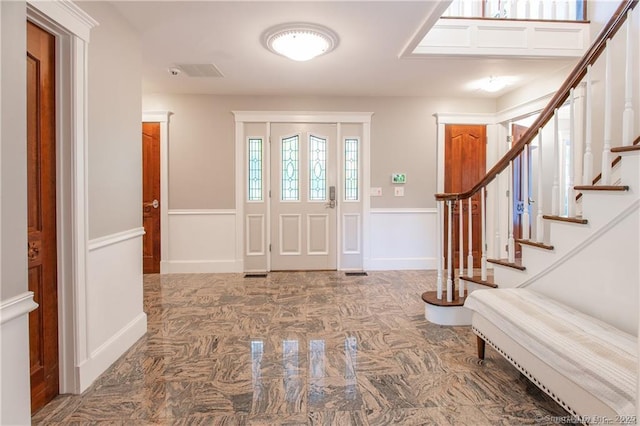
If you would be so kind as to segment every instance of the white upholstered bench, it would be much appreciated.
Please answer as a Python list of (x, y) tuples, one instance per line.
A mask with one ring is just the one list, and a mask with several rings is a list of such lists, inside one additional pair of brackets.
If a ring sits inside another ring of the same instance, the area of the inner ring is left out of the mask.
[(635, 423), (636, 382), (638, 377), (637, 338), (614, 327), (533, 291), (522, 288), (473, 291), (463, 305), (473, 311), (471, 328), (478, 337), (478, 356), (483, 359), (485, 342), (492, 346), (533, 382), (560, 404), (572, 415), (580, 417), (583, 423), (604, 423), (596, 416), (605, 417), (613, 423)]

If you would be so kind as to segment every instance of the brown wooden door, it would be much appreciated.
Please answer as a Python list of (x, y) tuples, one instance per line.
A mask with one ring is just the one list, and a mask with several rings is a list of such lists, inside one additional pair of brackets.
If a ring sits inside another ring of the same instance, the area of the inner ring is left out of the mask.
[(143, 123), (142, 133), (143, 155), (143, 225), (145, 230), (145, 234), (143, 238), (143, 273), (160, 273), (161, 242), (160, 235), (160, 161), (160, 123)]
[[(486, 127), (481, 125), (445, 125), (445, 192), (463, 192), (468, 190), (480, 180), (486, 173)], [(472, 225), (473, 229), (472, 242), (472, 252), (474, 259), (474, 267), (480, 268), (481, 264), (481, 234), (480, 193), (472, 196)], [(453, 210), (453, 264), (456, 269), (459, 265), (459, 207), (457, 202)], [(463, 243), (465, 270), (468, 251), (468, 200), (463, 201)], [(447, 255), (447, 243), (448, 209), (445, 209), (445, 259)]]
[[(522, 216), (525, 207), (530, 209), (530, 205), (523, 198), (522, 184), (523, 172), (523, 156), (521, 153), (513, 162), (512, 174), (513, 184), (513, 196), (512, 200), (513, 206), (513, 229), (514, 239), (521, 239), (523, 234), (522, 221)], [(528, 127), (512, 124), (512, 130), (513, 142), (516, 143), (524, 134), (528, 129)], [(522, 258), (521, 246), (518, 242), (515, 245), (515, 258)], [(529, 164), (528, 163), (529, 176), (531, 176), (531, 163), (530, 146), (527, 145)], [(529, 179), (529, 193), (531, 193), (531, 179)], [(531, 218), (531, 211), (529, 211)]]
[(31, 379), (31, 408), (34, 413), (59, 393), (58, 350), (56, 219), (56, 162), (55, 117), (55, 37), (33, 24), (27, 23), (27, 119), (28, 245), (27, 249), (29, 290), (33, 292), (38, 308), (29, 314), (30, 369)]

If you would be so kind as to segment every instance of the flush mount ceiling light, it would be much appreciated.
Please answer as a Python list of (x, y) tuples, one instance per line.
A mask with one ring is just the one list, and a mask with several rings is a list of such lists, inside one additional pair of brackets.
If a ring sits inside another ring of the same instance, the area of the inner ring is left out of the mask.
[(337, 34), (328, 28), (320, 25), (308, 23), (289, 23), (275, 26), (270, 28), (263, 33), (262, 38), (263, 45), (272, 52), (286, 57), (296, 61), (306, 61), (318, 56), (325, 54), (335, 49), (339, 40)]
[(499, 91), (506, 87), (508, 83), (505, 79), (491, 76), (481, 84), (481, 89), (491, 93)]
[(492, 93), (498, 92), (509, 86), (513, 84), (518, 80), (514, 77), (503, 76), (499, 77), (494, 76), (490, 76), (490, 77), (470, 82), (466, 86), (467, 89), (472, 90), (480, 90)]

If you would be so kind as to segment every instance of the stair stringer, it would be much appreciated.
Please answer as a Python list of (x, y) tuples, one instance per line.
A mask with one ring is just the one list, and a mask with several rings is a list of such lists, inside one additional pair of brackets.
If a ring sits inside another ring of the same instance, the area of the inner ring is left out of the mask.
[(574, 249), (566, 253), (546, 268), (517, 286), (526, 287), (559, 301), (593, 317), (598, 318), (626, 332), (637, 335), (638, 331), (638, 300), (640, 277), (638, 262), (640, 258), (640, 200), (636, 199), (633, 203), (621, 212), (611, 221), (593, 233)]

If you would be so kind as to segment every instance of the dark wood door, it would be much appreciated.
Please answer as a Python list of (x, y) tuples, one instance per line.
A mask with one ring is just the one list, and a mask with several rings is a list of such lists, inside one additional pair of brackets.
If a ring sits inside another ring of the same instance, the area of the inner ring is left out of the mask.
[(143, 156), (143, 225), (145, 230), (145, 234), (143, 238), (143, 273), (159, 273), (161, 256), (160, 211), (160, 123), (143, 123), (142, 134)]
[(38, 308), (29, 314), (30, 369), (31, 381), (31, 408), (34, 413), (59, 393), (58, 350), (56, 220), (56, 148), (55, 133), (55, 37), (32, 23), (27, 23), (27, 121), (28, 243), (27, 249), (29, 290), (33, 292)]
[[(486, 127), (482, 125), (445, 125), (445, 192), (463, 192), (472, 188), (486, 173)], [(474, 267), (480, 268), (481, 264), (481, 229), (480, 192), (472, 197), (472, 252), (474, 259)], [(453, 260), (455, 269), (459, 266), (459, 206), (457, 202), (453, 210)], [(468, 200), (463, 201), (463, 243), (465, 270), (468, 251)], [(445, 208), (445, 259), (447, 255), (448, 236), (446, 231), (448, 224), (448, 210)]]
[[(521, 239), (523, 234), (522, 219), (522, 215), (524, 212), (524, 208), (528, 208), (531, 217), (530, 205), (528, 204), (528, 200), (523, 199), (522, 183), (523, 179), (523, 154), (520, 154), (513, 162), (512, 174), (513, 184), (513, 196), (512, 200), (513, 206), (513, 229), (514, 239)], [(512, 124), (512, 131), (513, 143), (516, 143), (524, 134), (528, 129), (528, 127)], [(520, 259), (522, 256), (521, 244), (515, 243), (515, 258)], [(528, 165), (529, 177), (531, 176), (531, 163), (530, 146), (527, 145), (529, 164)], [(531, 189), (531, 178), (529, 178), (529, 193)]]

